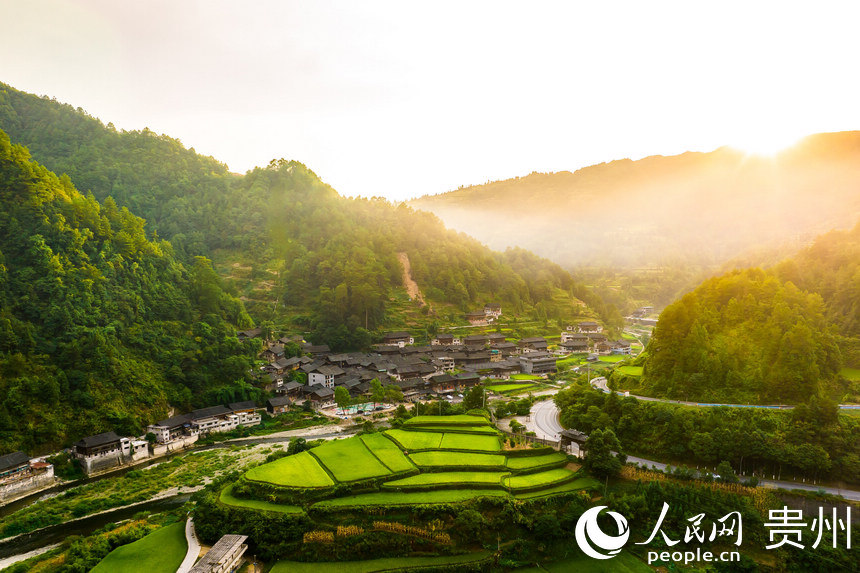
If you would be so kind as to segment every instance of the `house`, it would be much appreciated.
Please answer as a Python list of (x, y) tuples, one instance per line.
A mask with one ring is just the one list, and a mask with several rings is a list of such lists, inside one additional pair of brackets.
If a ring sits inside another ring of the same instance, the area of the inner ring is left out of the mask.
[(74, 455), (79, 461), (82, 467), (87, 474), (149, 457), (148, 441), (142, 440), (135, 440), (125, 437), (120, 437), (113, 431), (87, 437), (74, 444)]
[(449, 374), (441, 374), (431, 377), (429, 380), (430, 389), (437, 394), (447, 394), (454, 393), (457, 389), (457, 378)]
[(282, 394), (291, 398), (295, 398), (301, 394), (301, 389), (303, 385), (295, 381), (288, 381), (283, 384), (277, 391)]
[(481, 348), (485, 347), (488, 343), (489, 339), (486, 335), (470, 335), (462, 339), (463, 344), (467, 347), (467, 349)]
[(456, 378), (457, 387), (459, 391), (462, 391), (472, 387), (480, 383), (480, 376), (476, 373), (470, 372), (468, 373), (462, 373), (457, 375)]
[(597, 354), (603, 355), (607, 355), (611, 353), (612, 348), (612, 344), (605, 340), (594, 343), (594, 349)]
[(315, 345), (307, 344), (302, 347), (303, 352), (310, 354), (315, 357), (325, 356), (331, 353), (331, 351), (328, 345)]
[(500, 317), (502, 313), (501, 305), (497, 303), (489, 303), (484, 306), (484, 313), (487, 317), (491, 317), (494, 319)]
[(580, 339), (569, 339), (565, 341), (561, 342), (560, 347), (567, 353), (575, 353), (586, 352), (588, 348), (588, 341), (587, 337), (584, 337)]
[(262, 328), (254, 328), (249, 330), (240, 331), (237, 333), (237, 337), (240, 341), (244, 341), (260, 337), (262, 333)]
[(589, 333), (588, 335), (589, 343), (592, 347), (601, 342), (607, 342), (607, 336), (602, 333)]
[(520, 356), (519, 359), (522, 372), (530, 374), (542, 374), (553, 373), (557, 371), (556, 362), (556, 357), (546, 352), (539, 352), (533, 351)]
[(285, 351), (284, 346), (277, 344), (272, 344), (268, 348), (261, 352), (261, 357), (271, 363), (275, 362), (280, 359), (285, 358)]
[(383, 336), (383, 344), (390, 345), (395, 345), (401, 347), (414, 344), (414, 339), (408, 332), (402, 331), (394, 332), (388, 333)]
[(431, 342), (432, 345), (440, 345), (442, 346), (454, 344), (460, 344), (460, 339), (456, 336), (452, 334), (438, 334)]
[(23, 473), (29, 471), (30, 467), (30, 458), (23, 451), (19, 451), (6, 455), (0, 456), (0, 481), (5, 481), (10, 478), (14, 478)]
[(501, 333), (491, 333), (487, 335), (488, 342), (491, 346), (500, 343), (505, 343), (506, 339), (505, 335)]
[(502, 360), (504, 361), (497, 362), (492, 365), (491, 370), (492, 375), (497, 378), (509, 378), (510, 376), (521, 372), (521, 366), (518, 360)]
[(470, 312), (465, 315), (466, 320), (473, 326), (486, 326), (488, 323), (488, 318), (484, 312)]
[(546, 339), (542, 337), (532, 337), (528, 338), (525, 338), (518, 341), (517, 345), (521, 352), (539, 352), (546, 351), (548, 346)]
[(233, 415), (239, 417), (236, 421), (236, 426), (247, 426), (258, 425), (261, 421), (261, 416), (257, 411), (257, 407), (255, 401), (242, 401), (244, 402), (229, 403), (227, 407), (231, 410)]
[(52, 464), (43, 461), (30, 459), (23, 451), (0, 456), (0, 501), (4, 501), (10, 498), (20, 496), (32, 491), (54, 483), (54, 468)]
[(611, 348), (610, 350), (611, 354), (626, 355), (631, 355), (631, 344), (629, 341), (621, 339), (623, 340), (618, 340), (611, 343)]
[(266, 408), (269, 414), (276, 415), (287, 412), (292, 404), (292, 400), (286, 396), (276, 396), (278, 397), (269, 398), (266, 403)]
[(245, 543), (247, 536), (243, 535), (229, 534), (221, 537), (191, 569), (188, 573), (231, 573), (240, 569), (243, 564), (243, 557), (248, 548)]
[(497, 351), (502, 358), (512, 356), (516, 354), (518, 348), (516, 344), (511, 342), (502, 342), (493, 344), (491, 348), (495, 351)]
[(334, 396), (334, 391), (332, 388), (320, 387), (315, 389), (309, 394), (308, 399), (317, 406), (323, 406), (333, 402)]
[(429, 390), (429, 385), (427, 381), (422, 378), (412, 378), (404, 380), (391, 382), (392, 384), (398, 386), (403, 393), (404, 400), (411, 401), (428, 392)]
[(577, 324), (578, 332), (585, 333), (597, 333), (601, 332), (603, 328), (597, 322), (593, 321), (584, 321)]
[(308, 384), (310, 385), (319, 384), (328, 388), (333, 388), (335, 385), (335, 380), (336, 378), (345, 374), (344, 370), (337, 366), (331, 365), (324, 365), (316, 368), (315, 370), (308, 372)]
[(147, 426), (146, 431), (155, 435), (157, 443), (169, 443), (181, 437), (196, 435), (196, 430), (192, 430), (191, 417), (190, 413), (185, 413), (161, 420)]
[(573, 340), (579, 340), (583, 341), (587, 343), (588, 337), (585, 333), (575, 332), (569, 330), (561, 331), (560, 340), (562, 343)]

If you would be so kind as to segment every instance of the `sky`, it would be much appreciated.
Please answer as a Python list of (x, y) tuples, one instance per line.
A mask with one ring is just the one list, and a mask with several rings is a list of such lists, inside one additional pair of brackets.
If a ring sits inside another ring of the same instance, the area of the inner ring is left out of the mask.
[(72, 104), (121, 129), (149, 129), (167, 134), (241, 173), (277, 158), (301, 160), (343, 195), (383, 196), (395, 201), (531, 173), (569, 170), (616, 159), (712, 150), (725, 144), (753, 151), (775, 150), (809, 133), (860, 129), (860, 81), (856, 25), (860, 18), (858, 2), (513, 2), (294, 1), (0, 0), (0, 83)]

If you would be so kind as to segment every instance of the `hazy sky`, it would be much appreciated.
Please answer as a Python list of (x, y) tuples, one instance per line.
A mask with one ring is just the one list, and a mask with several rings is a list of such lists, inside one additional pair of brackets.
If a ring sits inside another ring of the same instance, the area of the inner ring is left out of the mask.
[(857, 39), (860, 3), (813, 2), (502, 2), (234, 1), (0, 0), (0, 80), (24, 91), (53, 96), (125, 129), (151, 128), (221, 160), (237, 173), (281, 157), (302, 161), (343, 194), (401, 199), (539, 171), (569, 170), (618, 158), (714, 149), (724, 144), (767, 148), (812, 132), (860, 129), (860, 46)]

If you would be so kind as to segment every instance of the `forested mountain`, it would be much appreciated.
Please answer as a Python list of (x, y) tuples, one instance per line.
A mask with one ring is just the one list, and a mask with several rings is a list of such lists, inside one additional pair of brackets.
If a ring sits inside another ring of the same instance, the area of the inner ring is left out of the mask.
[(786, 257), (831, 228), (851, 228), (860, 214), (860, 131), (813, 135), (774, 157), (753, 156), (725, 147), (712, 152), (650, 157), (635, 161), (627, 159), (586, 167), (575, 172), (541, 173), (464, 188), (411, 201), (412, 206), (436, 213), (448, 226), (466, 231), (495, 249), (517, 244), (567, 267), (584, 266), (643, 268), (694, 264), (712, 269), (753, 249), (776, 250)]
[[(224, 165), (183, 148), (179, 141), (144, 130), (140, 132), (119, 131), (67, 105), (0, 86), (0, 128), (7, 130), (14, 141), (27, 146), (35, 158), (57, 172), (67, 173), (77, 186), (101, 200), (110, 197), (147, 221), (147, 227), (171, 242), (178, 258), (187, 263), (196, 255), (206, 255), (223, 264), (237, 261), (252, 267), (251, 274), (271, 280), (277, 308), (290, 307), (306, 317), (301, 325), (312, 333), (313, 340), (339, 349), (363, 347), (371, 341), (373, 330), (385, 327), (392, 288), (403, 284), (399, 253), (407, 253), (414, 278), (429, 301), (451, 304), (458, 314), (489, 302), (500, 302), (513, 312), (534, 311), (536, 315), (568, 319), (582, 312), (575, 299), (586, 301), (609, 324), (617, 323), (619, 314), (555, 264), (520, 250), (497, 254), (464, 234), (446, 230), (436, 217), (378, 199), (349, 199), (342, 197), (300, 162), (280, 160), (241, 176), (229, 173)], [(257, 320), (271, 317), (255, 305), (248, 307)]]
[(857, 398), (857, 390), (840, 384), (839, 371), (843, 364), (857, 366), (860, 358), (860, 224), (850, 231), (832, 232), (819, 238), (810, 248), (768, 270), (748, 269), (709, 279), (663, 311), (647, 350), (642, 387), (653, 394), (685, 399), (743, 402), (800, 402), (819, 395), (840, 400)]
[(0, 396), (0, 451), (61, 445), (68, 440), (111, 429), (129, 433), (167, 412), (168, 403), (181, 408), (222, 398), (217, 393), (237, 394), (232, 383), (245, 377), (255, 350), (237, 340), (234, 326), (247, 326), (251, 321), (240, 302), (223, 291), (208, 259), (197, 257), (188, 269), (174, 258), (169, 242), (147, 239), (143, 221), (108, 197), (103, 203), (78, 192), (67, 175), (59, 177), (32, 160), (24, 147), (12, 145), (8, 136), (0, 130)]

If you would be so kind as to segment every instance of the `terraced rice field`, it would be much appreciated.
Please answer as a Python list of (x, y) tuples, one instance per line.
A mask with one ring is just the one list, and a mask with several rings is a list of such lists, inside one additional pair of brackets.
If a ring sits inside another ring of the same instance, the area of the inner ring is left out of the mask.
[(315, 448), (310, 451), (335, 478), (338, 482), (348, 482), (387, 476), (392, 473), (365, 445), (360, 439), (344, 439), (342, 440), (334, 440)]
[(464, 467), (469, 466), (484, 469), (505, 469), (506, 456), (498, 454), (488, 454), (464, 452), (428, 451), (411, 454), (410, 458), (413, 462), (420, 467)]
[(278, 561), (272, 569), (270, 573), (377, 573), (387, 571), (405, 571), (412, 569), (442, 568), (446, 566), (474, 563), (488, 559), (492, 554), (488, 550), (479, 552), (450, 556), (426, 557), (407, 557), (383, 558), (350, 562), (302, 562)]
[(523, 475), (514, 475), (505, 479), (505, 485), (514, 491), (518, 490), (545, 487), (563, 482), (571, 478), (573, 474), (569, 469), (559, 468), (541, 472)]
[(434, 449), (438, 449), (442, 440), (443, 434), (436, 432), (431, 432), (409, 431), (397, 429), (393, 429), (385, 432), (385, 434), (391, 437), (400, 445), (408, 451), (417, 450)]
[(474, 434), (493, 435), (497, 435), (500, 433), (495, 429), (488, 426), (481, 427), (475, 426), (442, 426), (420, 425), (408, 425), (409, 430), (435, 432), (469, 433)]
[(232, 494), (233, 485), (229, 485), (222, 490), (219, 496), (219, 501), (224, 504), (228, 505), (281, 513), (295, 514), (304, 512), (301, 507), (293, 505), (283, 505), (255, 499), (236, 498)]
[(406, 426), (415, 425), (454, 425), (477, 426), (486, 426), (488, 423), (487, 419), (481, 416), (463, 415), (455, 415), (451, 416), (416, 416), (406, 421)]
[(282, 458), (272, 462), (250, 469), (245, 475), (247, 479), (255, 481), (266, 482), (281, 486), (311, 488), (320, 488), (333, 486), (334, 482), (328, 474), (319, 463), (316, 458), (307, 452), (302, 452), (295, 455)]
[(445, 433), (440, 445), (440, 449), (468, 450), (475, 450), (491, 452), (497, 452), (501, 450), (501, 442), (497, 436), (451, 433)]
[(517, 384), (496, 385), (487, 387), (487, 390), (498, 393), (502, 393), (511, 391), (515, 391), (524, 390), (536, 387), (536, 384), (526, 383), (521, 383)]
[(405, 472), (416, 469), (415, 466), (397, 445), (382, 434), (378, 433), (362, 435), (360, 439), (371, 452), (393, 473), (398, 473)]
[(560, 453), (554, 453), (552, 454), (536, 456), (507, 457), (507, 467), (513, 470), (522, 470), (529, 469), (566, 461), (566, 456)]
[(514, 494), (515, 499), (531, 499), (575, 491), (601, 486), (599, 482), (591, 478), (578, 478), (578, 479), (555, 486), (540, 490)]
[(453, 503), (466, 501), (480, 497), (508, 497), (508, 493), (503, 490), (491, 490), (452, 489), (423, 492), (381, 492), (355, 495), (325, 500), (316, 503), (313, 507), (344, 507), (378, 505), (390, 506), (424, 504)]
[(480, 471), (476, 472), (453, 472), (425, 473), (397, 480), (387, 482), (382, 486), (386, 489), (402, 487), (404, 488), (426, 486), (459, 484), (465, 487), (476, 486), (501, 486), (502, 478), (510, 474), (506, 472), (491, 472)]

